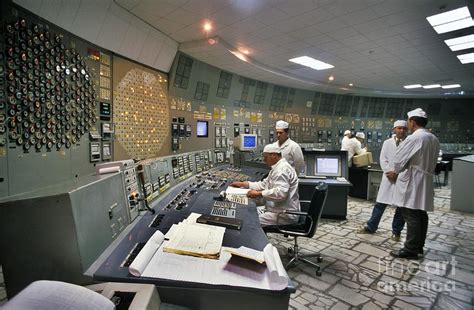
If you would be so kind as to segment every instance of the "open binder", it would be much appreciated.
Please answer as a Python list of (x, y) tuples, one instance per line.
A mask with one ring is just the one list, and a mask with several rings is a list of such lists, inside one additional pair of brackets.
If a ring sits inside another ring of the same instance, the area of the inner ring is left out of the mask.
[(261, 264), (251, 261), (236, 261), (231, 259), (231, 255), (228, 251), (221, 250), (220, 254), (218, 259), (208, 259), (199, 257), (183, 255), (162, 251), (168, 242), (160, 231), (157, 231), (150, 239), (133, 262), (129, 268), (129, 272), (133, 275), (139, 277), (145, 277), (219, 285), (224, 285), (255, 288), (269, 290), (284, 290), (288, 285), (288, 276), (282, 264), (277, 249), (270, 244), (267, 245), (263, 251), (265, 264)]

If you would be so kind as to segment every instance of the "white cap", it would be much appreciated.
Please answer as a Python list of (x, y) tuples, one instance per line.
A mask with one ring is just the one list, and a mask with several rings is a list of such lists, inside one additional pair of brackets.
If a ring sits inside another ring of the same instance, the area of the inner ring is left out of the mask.
[(399, 127), (403, 127), (407, 128), (407, 121), (403, 120), (398, 120), (394, 122), (393, 127), (394, 128)]
[(351, 131), (349, 130), (345, 130), (344, 132), (344, 136), (352, 134), (351, 133)]
[(280, 147), (276, 144), (278, 143), (271, 143), (273, 144), (268, 144), (264, 147), (263, 152), (264, 153), (281, 153)]
[(426, 112), (421, 109), (422, 108), (418, 108), (416, 109), (411, 111), (407, 113), (408, 117), (408, 118), (415, 117), (427, 118), (427, 116)]
[(362, 132), (357, 132), (356, 135), (357, 138), (365, 139), (365, 134)]
[(282, 120), (280, 120), (276, 122), (276, 129), (285, 129), (289, 128), (289, 124), (286, 122)]

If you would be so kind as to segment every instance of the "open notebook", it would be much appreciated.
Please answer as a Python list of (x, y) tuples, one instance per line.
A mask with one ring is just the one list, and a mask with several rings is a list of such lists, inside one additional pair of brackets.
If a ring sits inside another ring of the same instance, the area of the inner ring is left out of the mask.
[(288, 276), (283, 266), (276, 248), (269, 243), (262, 252), (265, 264), (260, 264), (252, 261), (232, 259), (229, 252), (222, 248), (218, 259), (210, 259), (192, 256), (182, 255), (162, 251), (169, 241), (165, 241), (165, 236), (158, 230), (150, 239), (130, 266), (129, 271), (132, 275), (136, 276), (202, 283), (208, 284), (247, 287), (270, 290), (281, 290), (286, 288), (288, 284)]

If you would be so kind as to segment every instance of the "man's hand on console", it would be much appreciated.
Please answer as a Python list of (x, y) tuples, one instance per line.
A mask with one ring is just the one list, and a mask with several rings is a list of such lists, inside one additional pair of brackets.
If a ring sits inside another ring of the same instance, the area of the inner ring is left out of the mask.
[(241, 182), (235, 181), (237, 182), (232, 182), (230, 185), (230, 186), (235, 187), (244, 188), (248, 188), (248, 183), (246, 182)]
[(261, 191), (253, 190), (249, 190), (247, 194), (247, 197), (252, 198), (258, 198), (262, 197), (262, 193)]

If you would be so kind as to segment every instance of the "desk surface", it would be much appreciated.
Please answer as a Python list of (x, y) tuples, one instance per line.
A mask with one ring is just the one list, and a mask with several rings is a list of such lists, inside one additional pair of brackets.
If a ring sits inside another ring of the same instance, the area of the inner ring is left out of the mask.
[[(267, 295), (285, 295), (289, 300), (289, 294), (295, 290), (291, 282), (288, 288), (282, 291), (266, 291), (257, 289), (195, 283), (153, 278), (136, 277), (128, 273), (128, 267), (123, 267), (123, 263), (130, 252), (137, 243), (145, 243), (157, 229), (165, 234), (172, 225), (183, 220), (192, 212), (208, 214), (214, 202), (213, 198), (218, 196), (220, 191), (224, 190), (232, 180), (227, 180), (225, 185), (214, 189), (196, 188), (197, 178), (192, 177), (167, 191), (152, 206), (156, 214), (147, 213), (137, 219), (131, 228), (127, 229), (119, 239), (110, 246), (88, 272), (93, 273), (94, 279), (101, 281), (126, 282), (134, 282), (154, 284), (160, 287), (204, 290), (209, 289), (224, 291), (228, 290), (252, 292)], [(241, 230), (226, 229), (222, 246), (238, 247), (242, 245), (253, 249), (262, 250), (269, 241), (260, 226), (254, 201), (249, 199), (249, 206), (238, 206), (235, 218), (243, 220), (243, 225)], [(179, 210), (164, 208), (168, 203), (184, 190), (197, 190), (188, 201), (186, 206)], [(248, 175), (252, 179), (260, 179), (262, 171), (255, 168), (243, 168), (240, 173)], [(165, 215), (156, 229), (148, 226), (159, 213)], [(224, 171), (225, 167), (212, 169), (211, 171)]]

